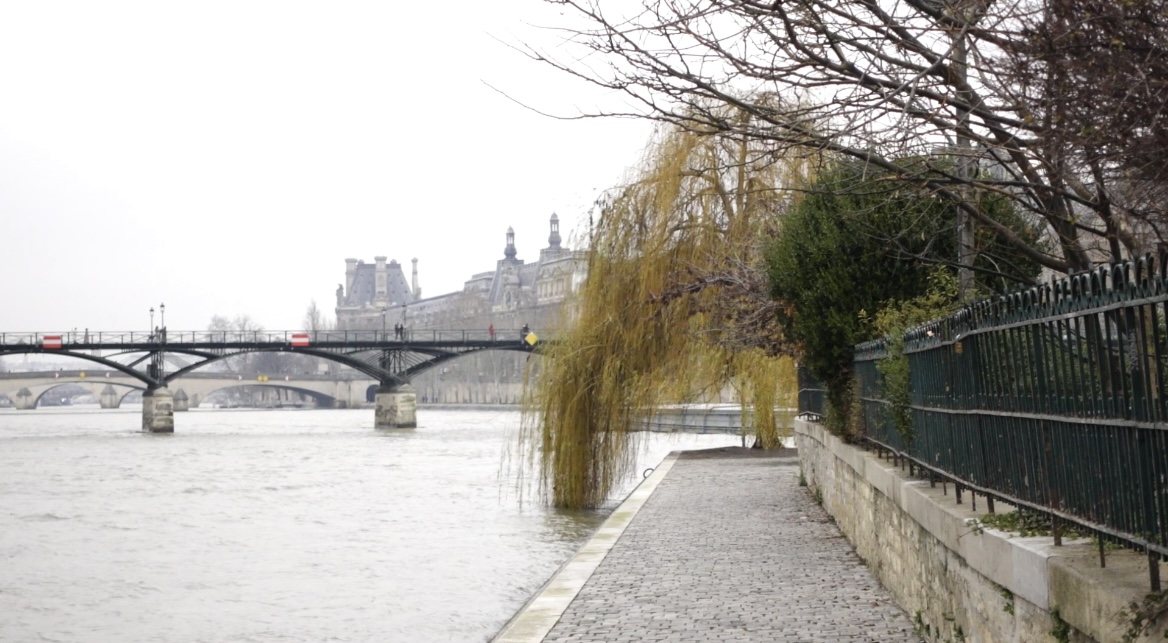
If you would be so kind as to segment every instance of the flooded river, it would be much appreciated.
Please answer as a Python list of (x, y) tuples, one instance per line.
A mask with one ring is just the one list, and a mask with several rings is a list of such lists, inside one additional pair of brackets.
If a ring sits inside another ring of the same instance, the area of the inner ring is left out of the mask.
[[(577, 513), (549, 509), (530, 493), (518, 492), (523, 479), (509, 456), (517, 449), (518, 411), (418, 409), (419, 429), (393, 432), (374, 432), (372, 410), (258, 411), (199, 410), (177, 415), (174, 436), (139, 433), (139, 408), (115, 410), (77, 409), (0, 410), (0, 641), (172, 642), (269, 641), (486, 641), (584, 541), (604, 518), (605, 511)], [(655, 466), (670, 450), (738, 444), (736, 436), (646, 434), (637, 470)]]

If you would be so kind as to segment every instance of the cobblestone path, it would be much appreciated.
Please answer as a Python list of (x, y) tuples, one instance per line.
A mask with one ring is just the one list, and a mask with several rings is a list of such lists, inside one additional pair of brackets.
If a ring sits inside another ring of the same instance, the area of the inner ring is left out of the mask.
[(674, 642), (917, 642), (910, 620), (869, 572), (822, 508), (817, 505), (806, 487), (798, 486), (798, 462), (796, 457), (751, 457), (697, 451), (678, 460), (544, 641), (548, 643), (669, 641)]

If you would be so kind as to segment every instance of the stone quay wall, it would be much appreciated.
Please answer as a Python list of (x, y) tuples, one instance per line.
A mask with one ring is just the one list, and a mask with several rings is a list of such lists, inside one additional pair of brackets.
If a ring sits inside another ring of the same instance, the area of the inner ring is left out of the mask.
[[(1097, 548), (1090, 539), (1064, 540), (1064, 545), (1056, 548), (1051, 537), (1021, 537), (971, 523), (986, 514), (984, 498), (978, 498), (978, 511), (972, 510), (969, 493), (963, 494), (964, 504), (956, 505), (953, 487), (912, 478), (888, 460), (841, 441), (818, 424), (799, 419), (794, 424), (802, 474), (812, 491), (859, 554), (914, 622), (920, 635), (928, 641), (1003, 643), (1121, 641), (1132, 620), (1121, 612), (1132, 603), (1142, 601), (1149, 591), (1146, 556), (1128, 551), (1108, 551), (1106, 568), (1100, 568)], [(1165, 623), (1161, 623), (1139, 641), (1165, 641)]]

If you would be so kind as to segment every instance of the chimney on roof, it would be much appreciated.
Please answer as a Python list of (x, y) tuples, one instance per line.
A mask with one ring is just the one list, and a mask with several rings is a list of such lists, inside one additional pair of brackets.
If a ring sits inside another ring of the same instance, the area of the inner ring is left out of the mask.
[(556, 249), (560, 249), (561, 245), (561, 237), (559, 231), (559, 218), (553, 211), (550, 221), (549, 248)]
[(376, 256), (374, 259), (376, 263), (375, 270), (375, 293), (374, 297), (375, 301), (383, 301), (388, 299), (387, 274), (386, 256)]
[(355, 258), (346, 258), (346, 277), (344, 293), (346, 297), (350, 297), (353, 295), (353, 291), (357, 268), (358, 260)]
[(506, 260), (515, 260), (517, 253), (515, 246), (515, 234), (513, 228), (509, 227), (506, 234), (506, 244), (504, 253)]
[(412, 258), (412, 275), (411, 286), (413, 294), (413, 298), (417, 300), (421, 298), (420, 289), (418, 283), (418, 258)]

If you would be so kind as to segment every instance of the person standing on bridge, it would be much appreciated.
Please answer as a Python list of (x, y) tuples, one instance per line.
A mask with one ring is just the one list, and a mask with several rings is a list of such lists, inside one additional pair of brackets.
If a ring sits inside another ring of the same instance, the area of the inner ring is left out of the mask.
[(525, 323), (521, 329), (521, 343), (526, 343), (526, 338), (530, 333), (530, 329), (529, 325)]
[(495, 331), (495, 327), (490, 323), (488, 330), (489, 338), (491, 342), (495, 341), (496, 335)]

